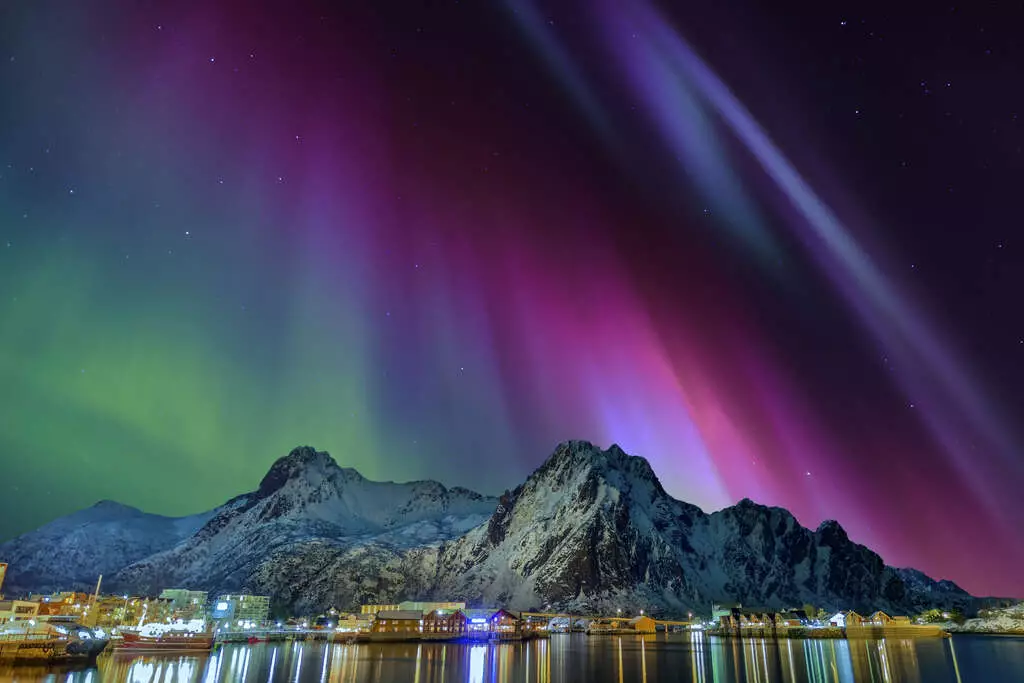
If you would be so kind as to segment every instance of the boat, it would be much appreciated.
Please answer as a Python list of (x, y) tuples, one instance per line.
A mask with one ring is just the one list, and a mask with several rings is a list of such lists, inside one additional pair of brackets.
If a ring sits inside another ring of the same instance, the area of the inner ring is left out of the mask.
[(28, 622), (15, 622), (0, 628), (0, 661), (57, 663), (89, 661), (94, 660), (106, 647), (109, 641), (106, 633), (100, 629), (92, 629), (73, 622), (54, 624), (32, 620)]
[(214, 635), (200, 619), (187, 622), (177, 622), (172, 624), (148, 623), (135, 630), (122, 630), (122, 639), (114, 647), (114, 654), (138, 652), (159, 652), (208, 653), (213, 649)]

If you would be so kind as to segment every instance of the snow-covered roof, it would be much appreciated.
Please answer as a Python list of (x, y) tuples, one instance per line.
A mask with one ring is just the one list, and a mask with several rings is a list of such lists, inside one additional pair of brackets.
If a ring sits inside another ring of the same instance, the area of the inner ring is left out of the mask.
[(418, 621), (423, 618), (423, 613), (418, 611), (406, 610), (382, 610), (377, 613), (377, 619), (398, 620), (413, 620)]

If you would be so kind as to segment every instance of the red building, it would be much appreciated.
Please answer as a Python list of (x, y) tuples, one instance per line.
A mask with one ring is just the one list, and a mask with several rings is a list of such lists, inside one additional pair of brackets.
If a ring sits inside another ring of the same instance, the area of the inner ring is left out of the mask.
[(467, 616), (462, 610), (434, 610), (423, 616), (423, 636), (431, 635), (460, 637), (466, 634)]

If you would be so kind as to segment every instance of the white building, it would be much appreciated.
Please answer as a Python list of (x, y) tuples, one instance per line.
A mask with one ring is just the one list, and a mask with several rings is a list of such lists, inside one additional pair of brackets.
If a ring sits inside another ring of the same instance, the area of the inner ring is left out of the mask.
[(171, 601), (170, 607), (173, 617), (185, 620), (193, 619), (202, 617), (206, 607), (208, 594), (204, 591), (194, 591), (186, 589), (164, 589), (158, 597)]
[(214, 620), (230, 622), (235, 626), (239, 622), (256, 626), (262, 625), (269, 618), (269, 597), (243, 594), (231, 595), (220, 595), (213, 604), (212, 616)]
[(10, 623), (33, 620), (37, 617), (40, 603), (20, 600), (2, 600), (0, 603), (0, 625)]

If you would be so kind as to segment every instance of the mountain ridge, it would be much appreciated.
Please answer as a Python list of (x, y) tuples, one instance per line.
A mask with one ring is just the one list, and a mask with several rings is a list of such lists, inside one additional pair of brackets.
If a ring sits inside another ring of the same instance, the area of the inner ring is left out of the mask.
[[(918, 570), (888, 567), (874, 551), (852, 541), (837, 520), (824, 520), (813, 530), (803, 526), (787, 509), (761, 505), (747, 498), (711, 514), (667, 494), (647, 459), (630, 455), (614, 444), (604, 451), (587, 441), (565, 441), (519, 486), (495, 498), (430, 480), (401, 483), (369, 481), (354, 469), (340, 467), (330, 455), (304, 445), (274, 462), (255, 490), (238, 496), (176, 528), (187, 533), (161, 535), (147, 545), (120, 554), (124, 565), (109, 571), (110, 585), (129, 592), (156, 592), (162, 587), (184, 585), (216, 591), (247, 591), (270, 594), (283, 610), (309, 610), (431, 597), (530, 608), (606, 609), (623, 604), (644, 604), (651, 613), (682, 614), (718, 601), (738, 601), (766, 608), (812, 603), (825, 607), (906, 611), (935, 605), (969, 610), (974, 599), (951, 581), (935, 581)], [(134, 508), (100, 503), (0, 545), (0, 561), (24, 556), (47, 527), (97, 508), (123, 514), (129, 531)], [(35, 588), (47, 566), (37, 560), (27, 571), (12, 563), (10, 587)], [(103, 544), (103, 534), (81, 539)]]

